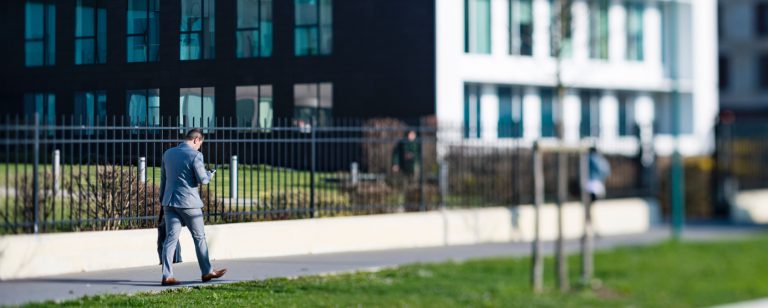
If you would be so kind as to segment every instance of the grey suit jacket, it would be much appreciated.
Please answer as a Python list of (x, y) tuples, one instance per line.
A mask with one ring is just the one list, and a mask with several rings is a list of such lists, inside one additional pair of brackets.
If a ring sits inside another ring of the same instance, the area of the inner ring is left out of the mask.
[(208, 184), (213, 177), (213, 173), (205, 170), (202, 153), (193, 149), (192, 147), (183, 142), (176, 147), (166, 150), (163, 155), (161, 174), (160, 192), (162, 205), (180, 208), (202, 208), (203, 204), (198, 192), (198, 184)]

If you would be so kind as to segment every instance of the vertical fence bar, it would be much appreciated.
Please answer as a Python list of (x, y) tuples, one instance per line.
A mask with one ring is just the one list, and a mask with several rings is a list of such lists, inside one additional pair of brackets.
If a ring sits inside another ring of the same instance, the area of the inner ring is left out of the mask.
[(310, 187), (310, 218), (315, 218), (315, 188), (316, 166), (316, 142), (316, 121), (313, 117), (312, 119), (310, 135), (311, 133), (310, 157), (311, 155)]
[(230, 213), (231, 211), (231, 205), (233, 201), (237, 203), (238, 189), (238, 155), (232, 155), (230, 161)]
[(556, 276), (558, 288), (563, 292), (569, 288), (568, 278), (567, 261), (564, 244), (564, 207), (567, 197), (567, 183), (568, 179), (567, 164), (568, 163), (567, 154), (563, 152), (559, 152), (557, 158), (558, 158), (557, 165), (558, 170), (557, 187), (557, 232), (556, 255), (557, 269)]
[(531, 275), (533, 291), (539, 294), (543, 289), (543, 269), (542, 248), (540, 226), (541, 228), (540, 217), (540, 212), (544, 197), (544, 187), (542, 155), (538, 141), (533, 144), (533, 153), (532, 157), (533, 163), (534, 195), (534, 238), (532, 250), (532, 271)]
[(582, 283), (588, 285), (591, 281), (593, 269), (592, 251), (593, 247), (593, 234), (591, 208), (591, 197), (587, 191), (587, 187), (589, 167), (589, 152), (582, 152), (580, 159), (580, 187), (582, 204), (585, 212), (584, 215), (584, 228), (581, 240), (581, 264), (582, 262), (581, 275)]
[(53, 153), (53, 176), (54, 180), (53, 187), (53, 195), (55, 196), (59, 190), (61, 181), (60, 182), (59, 175), (61, 174), (60, 159), (60, 150), (56, 149)]
[(35, 112), (34, 117), (34, 128), (33, 132), (34, 136), (33, 153), (33, 185), (32, 194), (34, 210), (33, 232), (36, 234), (39, 232), (39, 216), (40, 212), (39, 205), (40, 200), (39, 199), (39, 177), (38, 177), (40, 153), (39, 125), (39, 113)]

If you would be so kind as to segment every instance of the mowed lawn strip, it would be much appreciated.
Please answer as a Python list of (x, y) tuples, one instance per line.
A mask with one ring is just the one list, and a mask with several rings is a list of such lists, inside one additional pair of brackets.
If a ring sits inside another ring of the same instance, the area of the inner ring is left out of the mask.
[[(599, 279), (591, 289), (574, 286), (571, 292), (561, 293), (554, 289), (552, 259), (548, 257), (546, 265), (546, 292), (534, 296), (529, 289), (529, 258), (502, 258), (453, 263), (411, 265), (372, 273), (365, 272), (332, 276), (318, 276), (225, 284), (203, 287), (181, 288), (155, 293), (99, 296), (64, 302), (64, 306), (230, 306), (304, 307), (308, 306), (421, 307), (456, 307), (479, 306), (514, 307), (701, 307), (747, 300), (768, 296), (768, 261), (768, 235), (731, 242), (685, 243), (666, 243), (645, 247), (623, 248), (596, 253), (596, 275)], [(571, 278), (575, 285), (578, 277), (578, 256), (569, 258)], [(53, 303), (29, 305), (45, 306)]]

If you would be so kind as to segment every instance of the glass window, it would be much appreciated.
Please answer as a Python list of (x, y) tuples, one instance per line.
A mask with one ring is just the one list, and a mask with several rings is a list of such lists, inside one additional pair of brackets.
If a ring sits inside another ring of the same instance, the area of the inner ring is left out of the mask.
[(56, 121), (55, 104), (55, 94), (51, 93), (39, 92), (29, 93), (24, 95), (24, 113), (27, 121), (33, 121), (35, 112), (39, 114), (40, 123), (44, 125), (55, 125)]
[(107, 34), (106, 13), (105, 5), (103, 0), (78, 0), (75, 12), (76, 17), (74, 44), (75, 42), (75, 64), (93, 64), (97, 63), (101, 64), (106, 63), (107, 42), (106, 37)]
[(763, 90), (768, 90), (768, 54), (764, 54), (759, 57), (759, 88)]
[(755, 26), (755, 30), (758, 36), (768, 36), (768, 2), (759, 2), (756, 7)]
[(618, 97), (619, 99), (618, 113), (619, 135), (622, 136), (635, 136), (637, 129), (635, 120), (634, 105), (634, 101), (635, 97), (629, 93), (620, 93)]
[(128, 0), (127, 23), (127, 30), (126, 34), (127, 46), (127, 62), (153, 62), (158, 61), (159, 51), (159, 20), (160, 16), (159, 5), (159, 0)]
[(25, 7), (25, 64), (28, 67), (43, 66), (50, 66), (55, 65), (55, 5), (46, 1), (27, 1)]
[(465, 0), (465, 51), (467, 53), (491, 54), (491, 9), (490, 0)]
[(237, 17), (236, 44), (236, 58), (268, 57), (271, 56), (272, 48), (272, 0), (238, 0)]
[(215, 111), (215, 93), (213, 87), (197, 87), (193, 88), (184, 88), (180, 89), (180, 124), (192, 127), (212, 128), (216, 126)]
[(180, 44), (180, 60), (189, 60), (213, 59), (215, 55), (215, 44), (214, 39), (215, 27), (215, 13), (214, 0), (182, 0), (181, 5)]
[(730, 62), (728, 57), (722, 54), (719, 58), (719, 67), (718, 71), (719, 77), (719, 90), (727, 90), (730, 84)]
[(561, 58), (567, 58), (571, 56), (572, 50), (572, 5), (573, 1), (549, 0), (550, 10), (550, 18), (551, 22), (550, 31), (550, 56), (557, 58), (559, 50)]
[(313, 119), (318, 126), (327, 126), (331, 124), (332, 111), (333, 107), (333, 87), (332, 83), (314, 83), (310, 84), (294, 84), (294, 119), (297, 125), (301, 127), (311, 127)]
[(541, 137), (556, 137), (557, 131), (557, 126), (556, 128), (557, 121), (556, 117), (557, 115), (555, 94), (553, 89), (549, 88), (543, 88), (540, 90), (541, 108)]
[(91, 127), (98, 126), (105, 126), (107, 117), (106, 112), (106, 91), (84, 91), (82, 92), (75, 92), (75, 107), (74, 109), (75, 123), (82, 126), (89, 127), (81, 131), (85, 134), (93, 134), (94, 131)]
[(464, 105), (463, 128), (464, 138), (481, 138), (481, 100), (480, 85), (470, 84), (466, 84), (464, 87)]
[(330, 55), (332, 52), (332, 0), (295, 0), (295, 55), (299, 56), (316, 55)]
[(580, 94), (581, 98), (581, 112), (580, 133), (581, 137), (598, 137), (600, 128), (600, 106), (601, 92), (594, 90), (582, 90)]
[(643, 41), (644, 37), (643, 33), (644, 23), (643, 21), (645, 8), (643, 3), (638, 1), (630, 1), (626, 3), (627, 19), (626, 18), (627, 39), (627, 60), (642, 61), (644, 58), (644, 54), (643, 50), (644, 46)]
[(498, 89), (499, 108), (498, 133), (498, 138), (518, 138), (523, 136), (523, 99), (524, 97), (522, 89), (518, 87), (502, 87)]
[(510, 12), (509, 16), (510, 24), (510, 54), (517, 55), (524, 55), (528, 56), (532, 55), (533, 45), (533, 11), (532, 0), (510, 0)]
[(604, 60), (608, 59), (608, 0), (589, 0), (589, 26), (588, 39), (590, 57), (594, 59), (600, 59)]
[(144, 89), (140, 90), (128, 90), (126, 96), (128, 120), (131, 126), (138, 126), (142, 127), (153, 126), (158, 126), (160, 123), (160, 102), (159, 89)]
[(236, 87), (236, 105), (237, 123), (238, 127), (250, 127), (251, 129), (264, 128), (272, 128), (273, 118), (273, 108), (272, 85), (262, 85), (260, 86), (240, 86)]

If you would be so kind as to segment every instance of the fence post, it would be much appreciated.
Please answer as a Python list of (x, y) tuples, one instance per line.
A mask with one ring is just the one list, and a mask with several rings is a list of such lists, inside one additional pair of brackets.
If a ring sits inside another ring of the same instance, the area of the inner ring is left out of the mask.
[(440, 200), (441, 204), (439, 205), (443, 208), (447, 207), (446, 206), (446, 197), (447, 199), (449, 185), (448, 184), (448, 177), (449, 167), (445, 161), (442, 160), (438, 162), (439, 170), (439, 178)]
[(59, 175), (61, 174), (60, 163), (60, 150), (56, 149), (53, 153), (53, 178), (54, 176), (53, 183), (53, 195), (56, 196), (58, 191), (60, 188), (60, 180)]
[(140, 157), (139, 160), (138, 166), (139, 178), (139, 182), (142, 183), (146, 183), (146, 157)]
[(39, 204), (40, 200), (39, 199), (40, 192), (38, 172), (39, 172), (40, 147), (39, 130), (40, 130), (39, 123), (39, 113), (35, 111), (34, 118), (34, 127), (33, 134), (34, 132), (33, 165), (33, 197), (32, 195), (33, 201), (34, 211), (33, 220), (34, 218), (33, 227), (33, 231), (36, 235), (39, 231), (39, 217), (40, 213)]
[(310, 218), (315, 218), (315, 187), (316, 165), (316, 135), (315, 128), (316, 122), (314, 118), (312, 118), (310, 128), (310, 162), (311, 166), (310, 175)]
[(230, 166), (230, 205), (233, 200), (236, 202), (237, 198), (238, 186), (238, 171), (237, 173), (238, 165), (238, 159), (237, 155), (231, 155)]
[(591, 282), (593, 270), (593, 242), (594, 232), (592, 224), (592, 200), (587, 190), (589, 167), (589, 151), (586, 152), (582, 152), (580, 159), (580, 176), (581, 198), (584, 211), (584, 228), (581, 240), (581, 258), (582, 264), (581, 273), (582, 283), (588, 286)]
[(543, 202), (544, 192), (543, 170), (542, 155), (538, 141), (535, 141), (533, 145), (533, 151), (532, 155), (533, 165), (534, 191), (534, 240), (532, 246), (532, 271), (531, 275), (533, 291), (540, 294), (543, 288), (543, 272), (542, 245), (540, 235), (540, 208)]
[(424, 122), (420, 121), (420, 126), (418, 130), (420, 134), (419, 133), (417, 137), (419, 142), (418, 144), (419, 152), (419, 160), (418, 164), (419, 174), (419, 193), (420, 211), (422, 212), (426, 211), (426, 208), (424, 194), (424, 166), (423, 143), (423, 134), (424, 132), (422, 123)]

